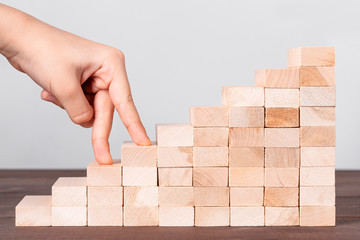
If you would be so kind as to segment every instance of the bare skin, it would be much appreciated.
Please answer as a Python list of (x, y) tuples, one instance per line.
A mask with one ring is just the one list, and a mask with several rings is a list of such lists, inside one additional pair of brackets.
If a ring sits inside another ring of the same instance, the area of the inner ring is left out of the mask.
[(110, 152), (108, 140), (112, 125), (114, 109), (115, 108), (134, 142), (139, 145), (151, 145), (132, 98), (131, 91), (126, 71), (124, 55), (120, 50), (88, 40), (56, 28), (45, 23), (27, 14), (13, 8), (0, 4), (0, 53), (6, 57), (10, 64), (18, 70), (25, 73), (35, 82), (42, 87), (41, 98), (65, 109), (71, 120), (76, 124), (86, 127), (92, 127), (92, 142), (96, 160), (101, 164), (112, 164), (113, 161)]

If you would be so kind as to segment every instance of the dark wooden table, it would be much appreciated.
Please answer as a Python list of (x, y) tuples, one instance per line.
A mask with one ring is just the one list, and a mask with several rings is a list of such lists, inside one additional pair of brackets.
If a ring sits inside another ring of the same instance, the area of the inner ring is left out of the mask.
[(69, 239), (73, 240), (80, 239), (84, 239), (89, 240), (94, 239), (98, 240), (111, 239), (129, 239), (133, 240), (140, 239), (211, 239), (304, 239), (308, 240), (315, 239), (324, 239), (328, 240), (335, 239), (350, 239), (355, 240), (360, 239), (360, 171), (336, 171), (336, 198), (337, 212), (336, 227), (210, 227), (206, 228), (196, 227), (15, 227), (15, 207), (24, 195), (38, 195), (51, 194), (51, 187), (58, 177), (81, 176), (86, 176), (86, 171), (30, 171), (26, 170), (20, 171), (4, 170), (0, 170), (0, 240), (23, 239), (29, 240), (34, 239)]

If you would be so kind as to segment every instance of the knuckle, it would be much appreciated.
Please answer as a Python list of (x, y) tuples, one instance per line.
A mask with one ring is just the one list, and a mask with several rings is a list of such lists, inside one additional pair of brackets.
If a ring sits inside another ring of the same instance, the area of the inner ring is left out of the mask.
[(80, 125), (84, 125), (92, 120), (93, 116), (93, 115), (92, 111), (88, 111), (84, 112), (81, 113), (77, 114), (76, 114), (73, 116), (71, 116), (71, 120), (76, 124)]

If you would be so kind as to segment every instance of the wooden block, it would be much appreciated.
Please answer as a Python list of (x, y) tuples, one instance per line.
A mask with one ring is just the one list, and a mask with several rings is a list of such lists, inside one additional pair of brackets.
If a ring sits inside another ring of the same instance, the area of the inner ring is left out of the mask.
[(335, 107), (301, 107), (300, 110), (300, 125), (303, 126), (335, 126)]
[(52, 187), (52, 206), (87, 206), (87, 196), (86, 177), (60, 177), (55, 183)]
[(264, 108), (262, 107), (230, 107), (229, 110), (229, 127), (264, 127)]
[(114, 206), (110, 205), (108, 206), (89, 206), (88, 209), (88, 226), (122, 226), (122, 206)]
[(300, 186), (335, 186), (335, 167), (301, 167), (300, 170)]
[(212, 207), (229, 206), (229, 187), (196, 187), (194, 188), (195, 192), (195, 206), (203, 206)]
[(238, 206), (242, 207), (257, 206), (263, 206), (264, 188), (262, 187), (230, 187), (230, 206)]
[(194, 226), (194, 217), (195, 219), (194, 211), (194, 207), (159, 207), (159, 226)]
[(159, 187), (159, 206), (170, 207), (179, 207), (194, 206), (195, 202), (194, 191), (194, 187)]
[(123, 187), (89, 187), (87, 188), (88, 198), (88, 206), (122, 206), (123, 204)]
[(299, 109), (297, 108), (266, 108), (265, 121), (265, 127), (270, 128), (286, 128), (299, 127)]
[(335, 204), (335, 187), (333, 186), (331, 187), (300, 187), (300, 206), (334, 206)]
[(121, 160), (122, 166), (133, 167), (156, 167), (157, 159), (157, 147), (156, 145), (148, 146), (138, 146), (135, 144), (131, 142), (125, 142), (122, 144), (121, 151)]
[(195, 207), (195, 226), (229, 226), (230, 217), (229, 208), (230, 207)]
[(226, 106), (250, 107), (254, 107), (258, 106), (260, 107), (264, 106), (264, 88), (262, 87), (222, 87), (222, 104)]
[(265, 207), (265, 226), (298, 226), (300, 221), (299, 218), (299, 208), (297, 207)]
[(298, 187), (299, 185), (299, 168), (265, 168), (265, 187)]
[(264, 207), (231, 207), (230, 210), (231, 211), (230, 216), (230, 226), (264, 226), (264, 216), (265, 214)]
[(158, 192), (158, 187), (124, 187), (124, 206), (140, 207), (141, 206), (158, 206), (159, 204), (159, 200), (158, 202), (159, 197)]
[(255, 73), (255, 86), (259, 87), (274, 88), (299, 88), (299, 78), (300, 74), (298, 68), (289, 68), (287, 69), (266, 69), (256, 70)]
[(288, 50), (288, 67), (292, 67), (313, 66), (335, 66), (335, 48), (333, 47), (297, 47), (299, 48), (295, 48)]
[(299, 139), (300, 135), (299, 134), (299, 128), (266, 128), (265, 131), (265, 147), (299, 147)]
[(25, 196), (15, 208), (15, 226), (51, 226), (51, 196), (43, 196)]
[(312, 87), (331, 86), (335, 86), (335, 68), (333, 67), (304, 67), (300, 68), (300, 86)]
[(264, 128), (230, 128), (229, 133), (229, 146), (232, 147), (263, 147), (264, 145)]
[(156, 126), (156, 137), (158, 146), (192, 146), (194, 145), (193, 140), (193, 127), (189, 124), (159, 124), (157, 125)]
[(192, 186), (192, 168), (158, 168), (159, 180), (159, 186), (163, 187), (168, 186), (175, 186), (173, 187), (179, 186), (177, 187), (184, 186)]
[(262, 147), (230, 147), (229, 150), (229, 166), (232, 167), (264, 167), (264, 148)]
[(100, 165), (94, 160), (88, 165), (87, 170), (87, 185), (90, 186), (121, 186), (122, 175), (122, 171), (121, 166), (118, 162), (112, 165)]
[(158, 167), (192, 167), (193, 165), (193, 147), (158, 147)]
[(193, 186), (228, 186), (228, 168), (226, 167), (203, 167), (199, 168), (193, 168)]
[(300, 90), (300, 106), (315, 107), (332, 107), (336, 106), (336, 88), (334, 87), (301, 87)]
[(299, 106), (299, 99), (300, 93), (299, 89), (279, 89), (265, 88), (265, 107), (268, 108), (298, 108)]
[(299, 206), (299, 191), (298, 187), (290, 188), (275, 188), (265, 187), (264, 204), (264, 206), (269, 207), (286, 207)]
[(320, 206), (314, 207), (308, 206), (306, 207), (300, 207), (300, 226), (335, 226), (336, 218), (336, 211), (335, 206)]
[(157, 186), (157, 168), (155, 167), (123, 167), (123, 186)]
[(303, 147), (335, 147), (336, 143), (336, 127), (334, 126), (319, 126), (315, 127), (300, 127), (300, 145)]
[(335, 166), (336, 153), (335, 148), (336, 147), (301, 147), (301, 166), (304, 167), (326, 167)]
[(230, 168), (229, 169), (229, 186), (254, 187), (263, 186), (264, 186), (264, 168), (262, 167), (232, 167)]
[(228, 145), (229, 132), (229, 128), (217, 127), (212, 128), (208, 127), (210, 128), (194, 128), (194, 146), (203, 147), (227, 147)]
[(52, 210), (52, 226), (86, 226), (87, 224), (87, 207), (85, 206), (64, 207), (54, 207), (53, 205)]
[(206, 106), (204, 107), (191, 107), (190, 110), (190, 121), (192, 126), (197, 127), (227, 127), (229, 124), (229, 112), (228, 107), (224, 106)]
[(280, 147), (276, 148), (265, 148), (265, 167), (268, 168), (297, 168), (299, 167), (300, 157), (300, 153), (299, 148), (291, 148)]
[(141, 207), (133, 207), (125, 206), (124, 209), (124, 226), (158, 226), (159, 224), (159, 207), (149, 207), (145, 206)]
[(195, 167), (211, 167), (224, 166), (228, 166), (228, 147), (194, 147), (193, 152), (193, 163)]

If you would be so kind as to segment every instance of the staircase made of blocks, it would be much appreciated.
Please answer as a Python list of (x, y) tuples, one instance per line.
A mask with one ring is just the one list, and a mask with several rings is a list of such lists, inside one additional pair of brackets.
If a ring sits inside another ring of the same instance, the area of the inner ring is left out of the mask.
[(87, 177), (59, 178), (53, 186), (51, 196), (25, 196), (16, 208), (16, 226), (335, 226), (335, 105), (336, 101), (335, 84), (335, 47), (302, 47), (288, 50), (288, 69), (267, 69), (255, 71), (255, 87), (222, 87), (222, 106), (190, 107), (190, 124), (157, 124), (155, 145), (149, 146), (138, 146), (128, 141), (122, 145), (121, 162), (105, 166), (92, 162), (87, 166)]

